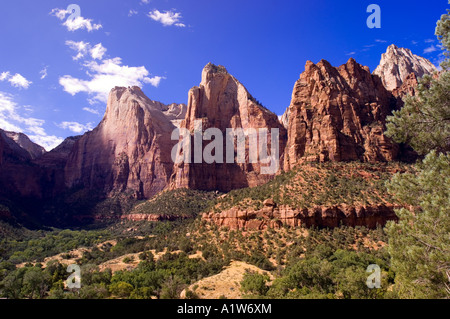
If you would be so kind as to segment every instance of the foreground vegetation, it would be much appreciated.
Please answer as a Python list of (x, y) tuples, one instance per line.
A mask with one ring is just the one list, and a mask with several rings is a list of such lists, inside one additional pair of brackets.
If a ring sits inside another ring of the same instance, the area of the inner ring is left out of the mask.
[[(50, 248), (35, 256), (35, 262), (18, 267), (14, 254), (3, 254), (0, 264), (0, 295), (9, 298), (179, 298), (181, 291), (201, 279), (218, 273), (233, 260), (245, 261), (273, 274), (276, 278), (269, 288), (265, 279), (263, 287), (253, 289), (252, 283), (258, 275), (243, 280), (242, 287), (243, 294), (253, 297), (288, 298), (378, 298), (393, 297), (386, 292), (396, 276), (389, 267), (389, 257), (383, 243), (386, 239), (383, 229), (372, 230), (345, 227), (328, 230), (286, 228), (278, 231), (256, 232), (228, 231), (196, 220), (189, 223), (174, 222), (137, 224), (133, 223), (116, 224), (103, 230), (81, 231), (52, 231), (44, 235), (39, 245), (52, 241)], [(76, 262), (81, 266), (82, 288), (73, 290), (67, 289), (64, 284), (69, 275), (66, 271), (67, 265), (62, 261), (50, 261), (45, 264), (39, 263), (44, 255), (50, 255), (72, 247), (77, 239), (80, 245), (90, 242), (91, 246)], [(108, 268), (101, 270), (99, 266), (105, 261), (131, 253), (139, 253), (139, 263), (136, 268), (113, 272)], [(383, 290), (369, 290), (365, 284), (367, 264), (376, 263), (383, 269)], [(137, 229), (144, 225), (154, 225), (146, 231), (152, 236), (139, 237)], [(118, 244), (97, 245), (100, 241), (114, 238)], [(19, 243), (25, 247), (37, 239), (24, 238)], [(197, 298), (195, 291), (186, 290), (186, 298)], [(200, 255), (194, 258), (189, 256), (198, 251)], [(158, 259), (153, 253), (163, 252)], [(88, 242), (80, 239), (89, 238)]]

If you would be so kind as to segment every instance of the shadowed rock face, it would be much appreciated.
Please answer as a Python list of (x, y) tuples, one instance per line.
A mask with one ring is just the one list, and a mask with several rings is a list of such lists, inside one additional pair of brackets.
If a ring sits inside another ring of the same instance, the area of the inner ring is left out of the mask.
[(339, 67), (332, 67), (326, 60), (321, 60), (317, 65), (309, 61), (306, 63), (305, 70), (295, 84), (289, 109), (288, 140), (285, 156), (285, 170), (290, 170), (299, 160), (326, 161), (349, 161), (353, 160), (370, 161), (390, 161), (396, 158), (399, 147), (384, 135), (386, 116), (395, 108), (396, 100), (384, 87), (379, 77), (371, 75), (368, 67), (364, 67), (357, 63), (351, 58), (347, 63)]
[(32, 160), (33, 159), (38, 158), (46, 152), (44, 148), (30, 140), (26, 134), (20, 133), (4, 131), (5, 135), (11, 139), (16, 143), (22, 148), (28, 152)]
[[(279, 121), (276, 115), (262, 106), (253, 98), (242, 84), (231, 75), (227, 71), (223, 66), (216, 66), (210, 63), (204, 69), (202, 73), (202, 80), (199, 87), (195, 87), (190, 90), (187, 109), (186, 119), (181, 123), (181, 127), (193, 132), (195, 128), (195, 120), (202, 120), (203, 131), (209, 128), (216, 128), (223, 132), (224, 137), (227, 128), (257, 129), (262, 128), (269, 129), (269, 135), (272, 128), (278, 128), (280, 133), (279, 146), (280, 154), (283, 154), (286, 138), (286, 131)], [(179, 188), (186, 187), (194, 189), (227, 191), (238, 188), (260, 185), (270, 180), (273, 176), (261, 174), (261, 163), (249, 163), (249, 152), (248, 141), (246, 145), (246, 153), (245, 163), (238, 164), (235, 158), (235, 163), (225, 163), (225, 137), (224, 140), (224, 164), (216, 163), (211, 164), (203, 163), (195, 164), (183, 163), (175, 166), (172, 181), (172, 187)], [(271, 146), (270, 139), (268, 135), (268, 150)], [(204, 141), (203, 148), (211, 142)]]
[(65, 169), (65, 181), (66, 187), (85, 187), (111, 194), (122, 192), (130, 192), (136, 198), (151, 197), (166, 187), (172, 171), (173, 164), (170, 153), (175, 142), (171, 141), (171, 134), (175, 127), (166, 117), (157, 103), (148, 99), (138, 87), (127, 88), (117, 87), (109, 95), (106, 112), (102, 121), (93, 131), (87, 133), (76, 142), (69, 156)]
[(15, 197), (33, 197), (39, 199), (42, 197), (42, 191), (40, 183), (41, 170), (38, 166), (33, 164), (31, 155), (29, 151), (23, 148), (8, 136), (10, 132), (6, 132), (0, 129), (0, 196)]
[(409, 49), (399, 48), (396, 45), (392, 44), (387, 49), (386, 53), (382, 54), (381, 60), (379, 66), (374, 70), (373, 74), (380, 77), (384, 86), (391, 91), (400, 87), (406, 79), (411, 73), (414, 73), (416, 77), (421, 77), (426, 74), (431, 74), (437, 70), (435, 66), (428, 60), (422, 57), (413, 54)]

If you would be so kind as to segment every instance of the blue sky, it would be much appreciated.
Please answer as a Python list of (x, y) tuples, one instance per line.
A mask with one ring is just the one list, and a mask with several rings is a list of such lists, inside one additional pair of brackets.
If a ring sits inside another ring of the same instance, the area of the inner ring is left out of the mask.
[[(188, 90), (200, 82), (202, 68), (209, 62), (223, 65), (264, 105), (277, 114), (282, 114), (290, 102), (293, 86), (308, 59), (316, 63), (321, 59), (326, 59), (336, 66), (343, 64), (351, 57), (374, 70), (388, 45), (393, 44), (411, 49), (413, 53), (423, 56), (438, 64), (440, 51), (434, 32), (436, 22), (449, 6), (447, 0), (409, 1), (363, 0), (268, 1), (225, 0), (69, 0), (15, 0), (2, 3), (0, 9), (0, 128), (23, 132), (48, 150), (60, 143), (65, 137), (80, 134), (95, 127), (101, 120), (106, 106), (105, 99), (109, 90), (116, 85), (140, 85), (149, 98), (166, 103), (187, 103)], [(366, 7), (373, 2), (381, 7), (381, 29), (368, 29)], [(81, 7), (81, 17), (72, 21), (65, 9), (72, 3)]]

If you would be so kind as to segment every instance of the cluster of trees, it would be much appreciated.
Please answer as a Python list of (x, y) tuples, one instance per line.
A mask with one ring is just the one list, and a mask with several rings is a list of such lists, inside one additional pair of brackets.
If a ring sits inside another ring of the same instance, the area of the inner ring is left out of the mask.
[[(241, 289), (248, 297), (265, 298), (314, 299), (336, 299), (340, 298), (351, 299), (364, 299), (387, 298), (394, 296), (387, 289), (392, 283), (394, 279), (394, 274), (389, 268), (386, 258), (382, 259), (368, 253), (339, 249), (334, 251), (327, 245), (318, 245), (314, 250), (307, 252), (305, 257), (292, 264), (288, 265), (283, 271), (281, 277), (274, 280), (269, 287), (268, 282), (269, 278), (266, 274), (247, 273), (241, 283)], [(378, 264), (381, 268), (381, 289), (369, 289), (366, 283), (368, 275), (366, 269), (369, 264)]]
[(69, 275), (66, 271), (67, 266), (56, 261), (49, 263), (44, 269), (40, 263), (34, 266), (30, 264), (17, 269), (13, 264), (6, 262), (0, 263), (0, 295), (6, 298), (17, 299), (21, 298), (34, 299), (48, 298), (53, 299), (72, 299), (76, 298), (87, 299), (121, 298), (144, 299), (157, 298), (172, 299), (179, 298), (182, 290), (192, 283), (202, 278), (216, 273), (224, 267), (224, 260), (213, 256), (205, 260), (197, 258), (189, 258), (186, 253), (166, 253), (156, 262), (152, 253), (148, 251), (140, 254), (140, 262), (137, 268), (131, 271), (119, 271), (113, 274), (109, 268), (100, 272), (97, 265), (89, 263), (81, 266), (81, 289), (71, 289), (65, 288), (65, 283)]
[(134, 210), (136, 213), (153, 214), (160, 214), (179, 217), (195, 217), (200, 212), (211, 206), (211, 202), (218, 196), (215, 192), (210, 192), (187, 189), (176, 189), (178, 190), (167, 191), (157, 195), (156, 197), (148, 201), (138, 203)]
[[(5, 235), (0, 237), (0, 261), (8, 261), (15, 264), (32, 261), (42, 262), (44, 258), (75, 249), (79, 247), (89, 247), (107, 240), (110, 236), (109, 232), (105, 230), (93, 230), (89, 231), (85, 230), (64, 230), (42, 231), (30, 231), (23, 228), (16, 228), (3, 224), (1, 228), (10, 230)], [(17, 232), (15, 236), (11, 237), (10, 235), (13, 231)]]
[(436, 34), (443, 47), (446, 59), (441, 63), (442, 71), (436, 77), (424, 76), (420, 81), (416, 97), (406, 97), (404, 107), (388, 119), (387, 134), (397, 142), (407, 143), (413, 147), (416, 152), (425, 157), (416, 166), (417, 170), (416, 174), (396, 174), (388, 184), (389, 191), (396, 196), (399, 201), (415, 209), (402, 209), (395, 211), (400, 219), (398, 223), (391, 223), (387, 226), (389, 238), (389, 251), (391, 255), (392, 267), (396, 273), (395, 290), (401, 298), (450, 298), (450, 170), (450, 54), (450, 9), (437, 23)]

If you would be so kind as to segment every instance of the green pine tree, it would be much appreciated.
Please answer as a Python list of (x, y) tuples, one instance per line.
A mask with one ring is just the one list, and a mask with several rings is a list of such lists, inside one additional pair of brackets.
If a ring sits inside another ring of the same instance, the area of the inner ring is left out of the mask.
[(438, 154), (433, 150), (418, 166), (418, 174), (396, 174), (388, 185), (388, 190), (392, 193), (403, 203), (410, 206), (396, 211), (399, 218), (399, 223), (388, 223), (387, 230), (389, 241), (389, 250), (392, 266), (396, 273), (395, 288), (401, 298), (441, 298), (450, 297), (450, 186), (450, 155)]
[(394, 289), (400, 298), (450, 298), (450, 140), (450, 75), (448, 71), (450, 44), (450, 9), (437, 24), (436, 33), (445, 50), (444, 56), (448, 58), (441, 63), (443, 69), (437, 80), (427, 76), (420, 80), (417, 97), (407, 97), (403, 108), (388, 119), (387, 134), (396, 141), (408, 143), (421, 155), (427, 154), (422, 162), (416, 165), (417, 170), (416, 174), (396, 174), (388, 184), (388, 190), (407, 207), (396, 211), (399, 218), (398, 223), (390, 222), (387, 226), (392, 267), (396, 273)]

